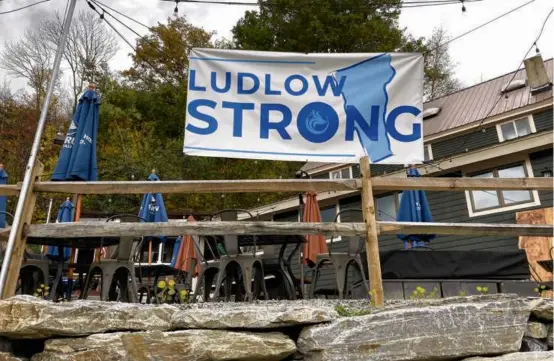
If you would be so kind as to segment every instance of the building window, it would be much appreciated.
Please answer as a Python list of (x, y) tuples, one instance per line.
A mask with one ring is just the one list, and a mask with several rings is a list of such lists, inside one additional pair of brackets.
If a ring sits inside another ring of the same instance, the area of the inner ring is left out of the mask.
[(531, 115), (529, 116), (508, 122), (501, 124), (496, 126), (499, 139), (500, 142), (502, 142), (531, 134), (536, 132), (535, 124)]
[(424, 162), (427, 162), (433, 159), (432, 149), (430, 144), (426, 144), (428, 145), (424, 145)]
[[(328, 222), (332, 223), (336, 222), (340, 222), (340, 214), (339, 216), (335, 221), (335, 219), (340, 210), (339, 204), (335, 204), (330, 206), (320, 208), (321, 218), (321, 222)], [(337, 242), (342, 240), (340, 236), (337, 236), (333, 237), (333, 242)], [(326, 236), (326, 240), (328, 244), (331, 240), (331, 236)]]
[(375, 199), (377, 215), (377, 221), (395, 221), (400, 202), (401, 197), (402, 193), (394, 193), (376, 197)]
[[(533, 206), (540, 205), (540, 202), (537, 191), (514, 191), (493, 190), (489, 191), (466, 191), (466, 195), (470, 216), (478, 216)], [(524, 178), (532, 176), (532, 169), (529, 161), (521, 163), (500, 167), (470, 175), (471, 177), (480, 178)]]
[[(322, 219), (322, 222), (335, 222), (335, 218), (338, 212), (338, 205), (333, 205), (326, 207), (320, 208), (321, 215)], [(337, 220), (337, 222), (339, 221), (341, 220)]]
[(336, 170), (332, 171), (329, 173), (330, 177), (330, 179), (352, 179), (352, 168), (350, 167), (345, 167), (347, 168), (343, 168)]

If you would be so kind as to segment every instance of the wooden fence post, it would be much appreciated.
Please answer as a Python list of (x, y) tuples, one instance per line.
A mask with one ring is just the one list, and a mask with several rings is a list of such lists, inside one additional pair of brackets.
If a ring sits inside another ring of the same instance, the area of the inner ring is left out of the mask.
[(29, 194), (26, 199), (27, 200), (23, 209), (23, 217), (19, 229), (17, 229), (17, 235), (15, 245), (9, 261), (9, 268), (1, 298), (4, 299), (14, 296), (16, 290), (21, 267), (26, 247), (26, 242), (27, 236), (23, 232), (25, 224), (31, 224), (36, 201), (36, 194), (33, 189), (35, 181), (39, 181), (44, 168), (43, 164), (37, 161), (34, 170), (29, 190)]
[(378, 240), (378, 226), (376, 220), (376, 215), (369, 162), (369, 158), (366, 156), (360, 159), (360, 167), (362, 178), (362, 206), (364, 221), (366, 228), (366, 248), (370, 289), (370, 296), (374, 305), (379, 308), (384, 306), (384, 296), (382, 280), (380, 260)]

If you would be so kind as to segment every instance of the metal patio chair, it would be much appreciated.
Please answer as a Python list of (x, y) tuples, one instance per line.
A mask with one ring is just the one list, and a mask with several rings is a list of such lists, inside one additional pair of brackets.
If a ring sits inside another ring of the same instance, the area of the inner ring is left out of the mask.
[[(349, 267), (353, 266), (360, 276), (368, 295), (369, 291), (368, 282), (365, 275), (360, 254), (364, 244), (360, 236), (352, 236), (348, 238), (347, 252), (333, 252), (332, 249), (334, 237), (331, 237), (328, 254), (321, 254), (317, 255), (317, 261), (313, 270), (313, 274), (310, 292), (310, 297), (314, 297), (321, 268), (327, 265), (332, 265), (334, 269), (336, 278), (336, 284), (338, 291), (339, 298), (343, 299), (346, 289)], [(337, 213), (334, 220), (336, 223), (340, 215), (349, 212), (354, 212), (362, 214), (362, 209), (345, 209)]]
[[(109, 301), (114, 301), (118, 300), (117, 287), (119, 287), (119, 297), (121, 301), (136, 303), (138, 291), (136, 282), (134, 261), (135, 255), (142, 247), (143, 237), (121, 237), (118, 246), (110, 259), (101, 259), (92, 263), (89, 268), (84, 286), (80, 298), (86, 299), (90, 290), (96, 275), (100, 273), (100, 300)], [(129, 223), (147, 222), (144, 218), (130, 214), (117, 214), (108, 218), (105, 222), (112, 222), (117, 221)]]
[[(221, 286), (224, 285), (224, 293), (227, 301), (229, 298), (229, 293), (231, 286), (232, 266), (239, 275), (235, 278), (238, 296), (239, 283), (241, 283), (245, 291), (245, 300), (250, 301), (259, 296), (259, 292), (263, 292), (265, 298), (267, 298), (267, 291), (265, 287), (263, 265), (261, 259), (256, 256), (256, 236), (253, 236), (253, 247), (252, 254), (246, 253), (241, 253), (239, 245), (239, 239), (237, 235), (224, 235), (223, 238), (225, 247), (224, 252), (216, 247), (218, 246), (217, 237), (213, 237), (207, 236), (203, 237), (204, 245), (208, 247), (214, 259), (209, 261), (205, 258), (205, 252), (201, 252), (200, 237), (192, 237), (195, 241), (195, 247), (198, 253), (198, 257), (201, 261), (201, 267), (193, 297), (193, 301), (197, 298), (200, 293), (201, 288), (204, 287), (204, 300), (208, 300), (214, 278), (216, 281), (213, 296), (213, 300), (218, 300), (220, 296)], [(240, 212), (247, 213), (252, 220), (253, 216), (249, 211), (241, 209), (227, 209), (214, 213), (211, 217), (212, 220), (219, 215), (222, 221), (236, 221)], [(252, 280), (254, 280), (255, 293), (252, 289)]]

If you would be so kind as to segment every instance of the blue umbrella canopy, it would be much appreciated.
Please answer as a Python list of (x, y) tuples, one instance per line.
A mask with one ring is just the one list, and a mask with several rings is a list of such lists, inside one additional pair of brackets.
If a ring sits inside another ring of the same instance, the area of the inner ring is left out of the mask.
[(97, 166), (96, 145), (99, 118), (99, 96), (93, 88), (89, 88), (81, 97), (65, 139), (62, 149), (52, 177), (53, 181), (77, 180), (88, 181), (96, 181), (98, 178)]
[[(56, 223), (60, 223), (73, 222), (74, 220), (74, 211), (75, 207), (72, 202), (68, 199), (61, 205), (57, 215)], [(48, 247), (48, 256), (54, 257), (58, 257), (58, 247)], [(68, 260), (71, 255), (71, 248), (67, 247), (64, 247), (63, 252), (64, 260)]]
[[(7, 197), (5, 196), (0, 196), (0, 228), (5, 228), (6, 226), (6, 214), (5, 216)], [(4, 168), (2, 164), (0, 164), (0, 184), (7, 184), (8, 175)]]
[[(167, 222), (168, 218), (162, 195), (159, 193), (146, 193), (143, 198), (138, 216), (144, 219), (149, 222)], [(159, 181), (160, 179), (156, 174), (152, 173), (148, 178), (148, 181)], [(166, 240), (165, 237), (161, 237), (162, 242)]]
[[(425, 192), (421, 190), (408, 190), (403, 192), (400, 202), (399, 209), (396, 220), (400, 222), (431, 222), (433, 221), (430, 209)], [(397, 237), (405, 242), (406, 248), (409, 241), (415, 247), (421, 246), (435, 238), (435, 234), (397, 234)], [(416, 168), (409, 168), (407, 172), (408, 177), (420, 177), (420, 174)]]

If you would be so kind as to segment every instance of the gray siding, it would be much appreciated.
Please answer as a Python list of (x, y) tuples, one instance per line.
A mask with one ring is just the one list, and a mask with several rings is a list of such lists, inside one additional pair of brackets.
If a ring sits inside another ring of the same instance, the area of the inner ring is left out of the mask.
[(538, 132), (554, 129), (553, 128), (553, 111), (554, 110), (550, 109), (549, 110), (539, 113), (533, 115), (534, 120), (537, 133)]
[[(516, 223), (516, 211), (510, 211), (483, 216), (470, 218), (467, 207), (465, 192), (427, 192), (428, 199), (435, 222), (476, 223)], [(518, 249), (518, 237), (492, 237), (470, 236), (438, 236), (429, 244), (433, 249), (440, 250), (492, 250), (505, 251)], [(541, 177), (544, 170), (552, 170), (553, 157), (551, 148), (540, 152), (533, 153), (529, 155), (535, 177)], [(380, 251), (386, 251), (403, 249), (403, 244), (395, 235), (379, 236)], [(333, 269), (329, 267), (322, 272), (317, 288), (333, 288), (335, 284)], [(339, 200), (340, 209), (352, 208), (361, 209), (360, 195)], [(553, 207), (553, 191), (542, 191), (538, 193), (542, 205), (524, 209)], [(346, 252), (348, 237), (344, 237), (341, 241), (332, 243), (332, 252)], [(356, 213), (348, 213), (341, 216), (341, 222), (362, 222), (361, 214)], [(461, 173), (444, 174), (444, 177), (460, 177)], [(293, 267), (298, 274), (298, 267)], [(358, 277), (352, 277), (355, 281)]]
[[(466, 148), (469, 151), (490, 146), (499, 142), (496, 126), (490, 126), (479, 131), (475, 131), (458, 137), (431, 143), (432, 150), (434, 159), (446, 158), (465, 151)], [(536, 130), (538, 132), (545, 131), (553, 129), (553, 110), (550, 109), (543, 112), (533, 114)]]
[(473, 132), (451, 139), (431, 143), (434, 160), (449, 157), (462, 152), (466, 149), (469, 151), (489, 146), (499, 142), (496, 126), (484, 128), (482, 131), (477, 132)]

